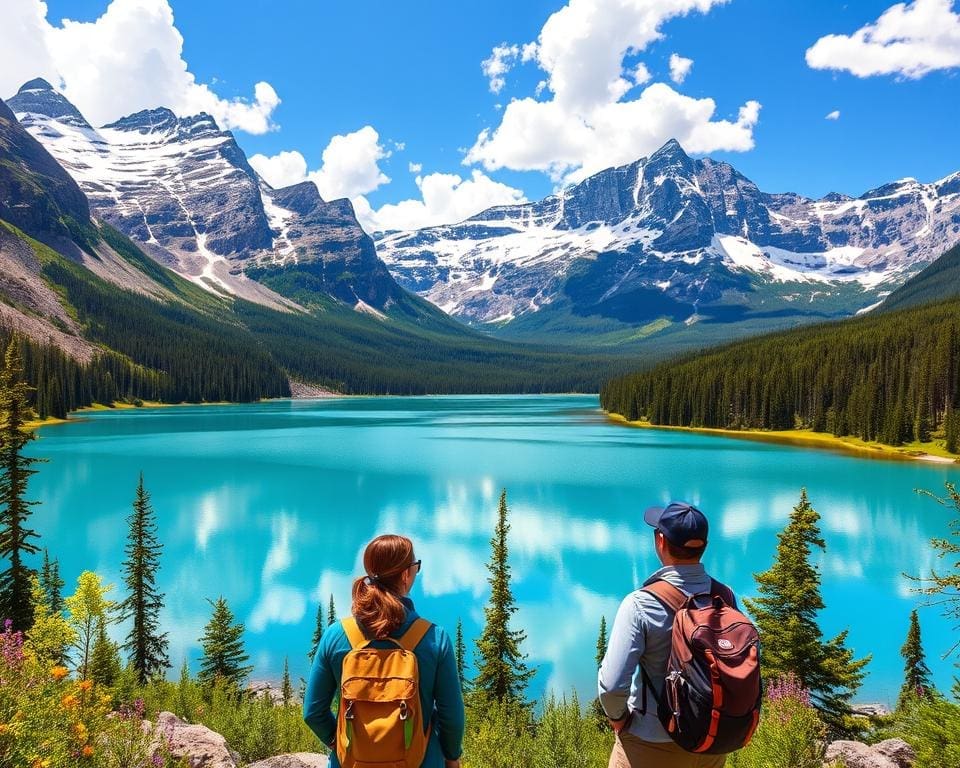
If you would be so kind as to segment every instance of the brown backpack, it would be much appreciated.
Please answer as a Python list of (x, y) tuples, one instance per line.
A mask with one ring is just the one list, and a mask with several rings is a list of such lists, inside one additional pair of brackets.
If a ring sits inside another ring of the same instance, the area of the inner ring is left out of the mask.
[(429, 728), (425, 728), (419, 692), (419, 669), (414, 649), (432, 625), (419, 617), (400, 639), (385, 638), (397, 647), (384, 649), (373, 648), (353, 617), (342, 620), (343, 629), (352, 647), (343, 659), (336, 737), (336, 752), (342, 768), (419, 768), (424, 758), (429, 738)]
[[(709, 594), (689, 596), (663, 579), (642, 587), (674, 614), (671, 651), (662, 695), (658, 695), (645, 670), (641, 668), (644, 690), (642, 700), (646, 703), (645, 688), (651, 688), (658, 705), (658, 718), (675, 743), (687, 751), (706, 754), (725, 754), (741, 748), (749, 742), (758, 724), (762, 694), (759, 659), (759, 634), (750, 620), (735, 608), (735, 600), (730, 589), (712, 579)], [(700, 609), (697, 604), (697, 597), (710, 597), (709, 605)]]

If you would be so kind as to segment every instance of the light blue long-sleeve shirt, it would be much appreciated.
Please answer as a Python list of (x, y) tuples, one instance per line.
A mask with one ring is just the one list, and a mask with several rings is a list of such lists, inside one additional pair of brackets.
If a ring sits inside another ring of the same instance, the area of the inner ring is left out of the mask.
[[(464, 707), (454, 651), (449, 636), (441, 627), (434, 624), (414, 649), (418, 663), (421, 710), (433, 725), (422, 768), (442, 768), (446, 759), (453, 760), (461, 756), (464, 727)], [(331, 710), (332, 701), (340, 686), (343, 658), (352, 648), (340, 622), (327, 628), (317, 649), (304, 698), (304, 720), (323, 743), (329, 745), (335, 740), (336, 719)], [(389, 636), (400, 638), (418, 617), (412, 601), (404, 596), (401, 600), (407, 609), (405, 621)], [(395, 648), (394, 644), (387, 641), (373, 641), (372, 648)], [(334, 752), (330, 758), (330, 768), (340, 768), (339, 762)]]
[[(641, 699), (642, 688), (641, 663), (655, 688), (657, 697), (662, 694), (671, 644), (673, 615), (654, 595), (637, 589), (625, 597), (618, 610), (611, 632), (606, 653), (598, 674), (598, 691), (601, 703), (608, 717), (617, 721), (630, 711), (636, 712), (628, 728), (631, 734), (647, 742), (665, 742), (672, 741), (657, 717), (657, 703), (653, 692), (647, 691), (645, 704)], [(712, 579), (700, 563), (661, 567), (643, 585), (662, 578), (688, 595), (709, 592)]]

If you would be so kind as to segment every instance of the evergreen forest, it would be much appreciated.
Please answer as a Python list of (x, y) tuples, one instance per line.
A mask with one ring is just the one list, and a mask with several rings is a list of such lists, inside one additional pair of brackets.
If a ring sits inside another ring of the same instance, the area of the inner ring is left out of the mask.
[(960, 435), (960, 299), (953, 299), (892, 312), (873, 313), (855, 319), (762, 336), (714, 350), (680, 358), (611, 380), (601, 388), (601, 407), (630, 421), (642, 420), (657, 425), (730, 429), (783, 430), (803, 429), (894, 445), (943, 439), (946, 451), (957, 453)]

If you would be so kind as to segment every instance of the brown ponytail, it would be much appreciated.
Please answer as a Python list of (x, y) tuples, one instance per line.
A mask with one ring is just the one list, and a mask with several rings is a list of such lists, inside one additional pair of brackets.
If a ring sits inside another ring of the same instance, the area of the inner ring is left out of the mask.
[(413, 565), (413, 545), (410, 539), (397, 535), (383, 535), (375, 538), (368, 544), (364, 552), (363, 562), (366, 575), (355, 580), (352, 589), (352, 614), (371, 637), (379, 639), (386, 638), (401, 625), (406, 615), (406, 610), (400, 599), (400, 578), (405, 569)]

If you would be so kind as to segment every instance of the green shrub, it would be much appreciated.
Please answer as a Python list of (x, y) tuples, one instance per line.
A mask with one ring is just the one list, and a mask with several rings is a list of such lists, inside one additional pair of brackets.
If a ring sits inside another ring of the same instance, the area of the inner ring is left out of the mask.
[(929, 700), (914, 698), (908, 701), (905, 706), (898, 710), (889, 735), (899, 737), (911, 745), (917, 753), (916, 766), (937, 766), (937, 768), (960, 768), (960, 706), (940, 697)]
[(766, 695), (759, 725), (750, 744), (744, 749), (728, 756), (727, 768), (822, 768), (825, 749), (826, 728), (811, 704), (808, 691), (801, 687), (796, 677), (788, 674), (771, 685)]
[(533, 760), (532, 765), (536, 768), (600, 768), (607, 765), (613, 744), (612, 729), (598, 730), (594, 713), (582, 713), (577, 696), (574, 692), (569, 702), (564, 698), (558, 701), (552, 694), (544, 703), (534, 731)]
[(529, 708), (521, 704), (490, 701), (479, 695), (468, 698), (463, 764), (467, 768), (515, 768), (519, 766), (530, 766), (533, 761), (534, 748), (532, 730), (533, 723)]
[(144, 768), (170, 764), (165, 754), (154, 760), (152, 738), (142, 730), (142, 702), (111, 711), (114, 692), (110, 688), (70, 677), (68, 669), (36, 655), (21, 633), (12, 631), (9, 626), (0, 636), (0, 765), (21, 768), (60, 768), (64, 766), (98, 768)]

